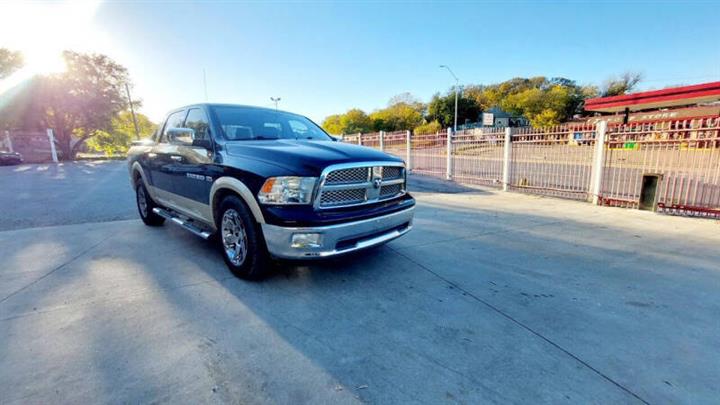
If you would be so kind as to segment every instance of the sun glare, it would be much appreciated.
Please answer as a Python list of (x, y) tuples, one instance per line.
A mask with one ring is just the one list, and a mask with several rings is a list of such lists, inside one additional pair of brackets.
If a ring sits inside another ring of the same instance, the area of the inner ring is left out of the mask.
[(65, 67), (61, 51), (70, 50), (85, 52), (102, 51), (104, 35), (94, 26), (93, 20), (99, 4), (97, 1), (69, 1), (52, 3), (12, 2), (0, 4), (0, 46), (23, 52), (24, 67), (6, 79), (0, 86), (0, 92), (34, 75), (61, 72)]

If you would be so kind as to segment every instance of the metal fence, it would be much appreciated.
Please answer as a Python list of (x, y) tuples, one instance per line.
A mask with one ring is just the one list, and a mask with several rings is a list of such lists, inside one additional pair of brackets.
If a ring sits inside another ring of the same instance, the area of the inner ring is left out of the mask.
[(389, 133), (359, 134), (343, 137), (344, 141), (380, 149), (403, 158), (412, 172), (508, 190), (595, 202), (604, 205), (638, 208), (643, 200), (643, 182), (651, 175), (656, 179), (654, 208), (666, 213), (720, 218), (720, 116), (694, 119), (608, 126), (603, 122), (595, 125), (576, 124), (545, 128), (496, 128), (467, 130), (452, 134), (451, 130), (429, 135), (412, 135), (407, 131)]

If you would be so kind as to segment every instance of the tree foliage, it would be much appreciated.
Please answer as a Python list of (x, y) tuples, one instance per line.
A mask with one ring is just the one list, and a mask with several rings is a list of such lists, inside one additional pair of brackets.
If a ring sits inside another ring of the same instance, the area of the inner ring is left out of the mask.
[(374, 111), (369, 115), (359, 109), (352, 109), (343, 114), (330, 115), (322, 123), (323, 128), (331, 134), (341, 134), (366, 133), (376, 131), (392, 131), (412, 129), (423, 123), (424, 104), (408, 93), (404, 93), (392, 98), (386, 108)]
[(642, 80), (642, 74), (638, 72), (625, 72), (617, 77), (611, 77), (605, 80), (602, 86), (602, 96), (612, 96), (623, 95), (629, 93), (636, 88), (636, 87)]
[(8, 49), (4, 48), (0, 48), (0, 80), (4, 79), (22, 67), (24, 62), (23, 59), (23, 55), (18, 51), (12, 51)]
[(0, 110), (0, 121), (4, 121), (6, 126), (29, 128), (52, 128), (59, 148), (64, 159), (73, 158), (87, 140), (101, 132), (112, 130), (112, 120), (119, 112), (129, 108), (124, 93), (124, 86), (129, 80), (127, 69), (103, 54), (87, 54), (65, 51), (63, 55), (67, 71), (47, 76), (38, 76), (10, 92), (12, 100), (2, 104), (6, 107)]
[[(122, 111), (113, 118), (111, 122), (111, 128), (107, 131), (97, 131), (95, 135), (86, 142), (90, 149), (110, 155), (122, 154), (127, 152), (132, 142), (136, 137), (135, 129), (132, 115), (130, 111)], [(139, 133), (140, 138), (149, 137), (155, 130), (157, 126), (144, 114), (136, 113)]]
[[(454, 123), (455, 107), (455, 94), (452, 89), (444, 95), (436, 93), (431, 100), (428, 106), (427, 121), (438, 121), (444, 127), (452, 127)], [(481, 109), (476, 100), (462, 93), (458, 97), (458, 126), (466, 122), (476, 122), (481, 112)]]
[(415, 128), (413, 132), (416, 135), (422, 135), (435, 134), (442, 130), (442, 125), (437, 121), (433, 121), (420, 125)]

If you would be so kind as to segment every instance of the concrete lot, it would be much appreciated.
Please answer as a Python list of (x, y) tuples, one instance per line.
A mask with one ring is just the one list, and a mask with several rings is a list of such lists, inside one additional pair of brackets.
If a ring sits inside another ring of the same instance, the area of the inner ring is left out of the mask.
[[(589, 403), (714, 403), (720, 396), (720, 257), (718, 221), (680, 218), (539, 197), (465, 188), (434, 181), (413, 179), (419, 204), (413, 232), (383, 247), (330, 262), (280, 266), (277, 276), (258, 284), (232, 278), (211, 245), (172, 225), (149, 229), (136, 219), (0, 231), (0, 403), (94, 402), (381, 403)], [(130, 190), (124, 177), (116, 188)]]

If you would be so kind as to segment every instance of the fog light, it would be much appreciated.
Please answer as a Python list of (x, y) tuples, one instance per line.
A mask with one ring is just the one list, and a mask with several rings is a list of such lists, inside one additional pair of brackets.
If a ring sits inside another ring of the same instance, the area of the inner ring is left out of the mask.
[(317, 233), (296, 233), (292, 235), (291, 244), (291, 248), (317, 248), (321, 246), (320, 242), (321, 234)]

